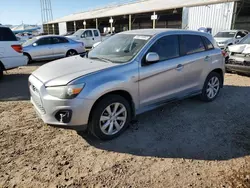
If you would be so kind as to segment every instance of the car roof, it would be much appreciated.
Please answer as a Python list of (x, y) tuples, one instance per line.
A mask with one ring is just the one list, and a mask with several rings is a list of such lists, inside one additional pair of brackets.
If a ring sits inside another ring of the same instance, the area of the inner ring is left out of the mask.
[(36, 39), (38, 39), (50, 37), (61, 37), (66, 38), (64, 36), (56, 35), (43, 35), (41, 36), (36, 36)]
[(155, 35), (167, 33), (172, 34), (190, 34), (207, 36), (210, 35), (210, 34), (198, 31), (187, 30), (181, 29), (139, 29), (137, 30), (133, 30), (122, 32), (124, 34), (129, 34), (140, 35), (144, 35), (155, 36)]

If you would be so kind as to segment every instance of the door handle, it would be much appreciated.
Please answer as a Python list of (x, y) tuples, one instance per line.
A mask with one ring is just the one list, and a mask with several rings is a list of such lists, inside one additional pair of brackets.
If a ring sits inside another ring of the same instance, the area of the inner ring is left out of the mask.
[(176, 68), (177, 71), (181, 71), (184, 67), (182, 64), (178, 64)]
[(93, 37), (92, 40), (95, 40)]
[(208, 60), (212, 59), (208, 56), (206, 56), (204, 60), (206, 61), (210, 61)]

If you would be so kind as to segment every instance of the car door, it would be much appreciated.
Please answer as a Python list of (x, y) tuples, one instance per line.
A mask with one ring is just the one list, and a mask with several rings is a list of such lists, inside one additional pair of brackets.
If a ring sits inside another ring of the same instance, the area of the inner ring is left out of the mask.
[(101, 41), (101, 37), (99, 31), (97, 30), (93, 30), (94, 36), (94, 37), (93, 45), (96, 43)]
[(44, 37), (39, 39), (38, 38), (38, 42), (37, 40), (33, 45), (32, 54), (32, 59), (48, 59), (52, 57), (53, 57), (52, 41), (52, 38), (50, 37)]
[(181, 77), (179, 78), (183, 81), (180, 81), (179, 86), (181, 88), (181, 92), (179, 96), (182, 97), (200, 92), (201, 88), (201, 80), (205, 71), (209, 70), (210, 66), (212, 62), (212, 54), (208, 51), (206, 50), (203, 39), (201, 36), (197, 35), (193, 35), (183, 34), (185, 35), (180, 35), (180, 49), (182, 64)]
[(84, 43), (86, 47), (92, 47), (93, 45), (94, 39), (93, 35), (92, 30), (87, 30), (85, 31), (84, 31), (83, 35), (84, 39)]
[[(182, 74), (181, 70), (181, 66), (180, 66), (182, 62), (180, 58), (179, 39), (178, 35), (168, 35), (170, 36), (165, 36), (157, 40), (149, 49), (145, 55), (139, 68), (139, 83), (140, 105), (141, 108), (152, 105), (153, 104), (162, 102), (166, 100), (170, 100), (176, 97), (176, 95), (180, 89), (179, 86), (182, 81), (181, 74)], [(148, 65), (145, 61), (145, 56), (150, 52), (154, 52), (158, 54), (161, 60), (159, 61)]]
[(69, 42), (66, 38), (62, 37), (52, 37), (52, 43), (53, 55), (55, 58), (64, 57), (65, 57), (66, 54), (69, 47)]

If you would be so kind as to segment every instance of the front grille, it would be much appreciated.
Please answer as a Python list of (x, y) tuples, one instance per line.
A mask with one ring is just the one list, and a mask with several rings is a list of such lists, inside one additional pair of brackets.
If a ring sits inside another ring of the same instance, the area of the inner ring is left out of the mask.
[(39, 92), (39, 91), (34, 85), (30, 85), (31, 95), (33, 101), (35, 106), (39, 109), (42, 114), (45, 114), (46, 112), (44, 108), (43, 107)]

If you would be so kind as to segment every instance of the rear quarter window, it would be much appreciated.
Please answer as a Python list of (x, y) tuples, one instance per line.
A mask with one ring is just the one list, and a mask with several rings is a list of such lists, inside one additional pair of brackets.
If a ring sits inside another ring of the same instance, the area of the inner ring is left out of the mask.
[(214, 47), (210, 40), (208, 38), (204, 37), (203, 36), (203, 40), (206, 48), (208, 50), (214, 49)]
[(0, 41), (17, 41), (17, 39), (13, 33), (9, 28), (0, 27)]
[(181, 35), (181, 43), (180, 41), (181, 53), (183, 55), (187, 55), (196, 53), (205, 51), (206, 50), (203, 42), (201, 36), (197, 35)]

